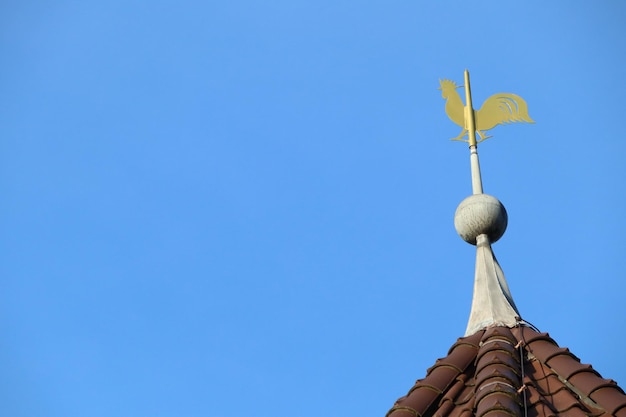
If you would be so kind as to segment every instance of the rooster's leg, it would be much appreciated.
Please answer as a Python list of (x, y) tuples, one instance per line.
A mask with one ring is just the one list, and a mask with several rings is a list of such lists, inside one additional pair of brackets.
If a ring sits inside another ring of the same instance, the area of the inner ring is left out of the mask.
[(451, 139), (451, 140), (460, 141), (468, 142), (468, 140), (467, 139), (463, 139), (466, 134), (467, 134), (467, 130), (465, 129), (463, 129), (461, 133), (456, 137)]
[(476, 142), (479, 143), (480, 143), (487, 139), (493, 137), (491, 136), (485, 136), (484, 132), (478, 130), (476, 131), (480, 139)]

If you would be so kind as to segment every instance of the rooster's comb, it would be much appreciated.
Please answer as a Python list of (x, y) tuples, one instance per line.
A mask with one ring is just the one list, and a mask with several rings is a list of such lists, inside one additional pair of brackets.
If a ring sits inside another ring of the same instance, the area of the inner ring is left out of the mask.
[(451, 89), (455, 89), (460, 88), (454, 81), (446, 79), (440, 79), (440, 90)]

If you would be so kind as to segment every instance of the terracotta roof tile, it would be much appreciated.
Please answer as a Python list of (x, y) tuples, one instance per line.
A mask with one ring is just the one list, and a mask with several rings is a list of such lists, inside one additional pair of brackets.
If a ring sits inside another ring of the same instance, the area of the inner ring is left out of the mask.
[[(530, 386), (525, 386), (525, 395), (526, 397), (525, 402), (530, 409), (542, 409), (544, 413), (538, 413), (538, 415), (556, 415), (556, 410), (549, 400), (537, 391), (534, 387)], [(548, 408), (550, 411), (548, 414)]]
[(417, 413), (412, 409), (404, 409), (401, 407), (399, 407), (394, 410), (394, 414), (393, 412), (394, 417), (418, 417), (421, 415)]
[(615, 393), (616, 386), (603, 386), (591, 393), (590, 396), (592, 400), (599, 404), (602, 404), (609, 413), (614, 414), (619, 410), (622, 409), (626, 412), (626, 404), (622, 401), (620, 401), (620, 397), (617, 395)]
[(609, 416), (626, 417), (626, 395), (613, 380), (604, 379), (589, 365), (581, 364), (579, 359), (565, 348), (560, 348), (547, 333), (541, 333), (524, 326), (511, 328), (499, 326), (480, 331), (471, 336), (458, 339), (450, 349), (447, 356), (436, 361), (423, 379), (417, 381), (406, 396), (398, 399), (386, 416), (391, 417), (463, 417), (478, 416), (482, 417), (511, 416), (545, 417), (564, 415), (570, 417), (583, 416), (600, 417)]
[(553, 407), (555, 409), (560, 413), (567, 412), (574, 408), (578, 408), (584, 411), (590, 411), (586, 406), (579, 401), (578, 397), (574, 395), (570, 390), (564, 389), (565, 390), (560, 390), (549, 396), (549, 400)]
[(571, 384), (575, 386), (578, 391), (587, 396), (588, 396), (593, 392), (598, 389), (605, 386), (610, 387), (611, 385), (609, 380), (602, 379), (595, 371), (591, 372), (579, 372), (573, 375), (569, 378), (564, 378)]
[(439, 403), (438, 414), (445, 416), (455, 407), (460, 403), (456, 402), (457, 398), (467, 387), (465, 384), (465, 380), (464, 375), (460, 375), (453, 384), (444, 394)]
[(568, 379), (573, 375), (579, 372), (588, 370), (597, 376), (600, 375), (592, 369), (591, 365), (581, 364), (579, 359), (568, 351), (559, 349), (559, 353), (551, 357), (546, 363), (551, 368), (555, 370), (555, 372), (563, 378)]
[(429, 372), (428, 379), (429, 385), (434, 387), (442, 391), (446, 389), (456, 378), (463, 370), (461, 370), (455, 366), (451, 366), (447, 364), (439, 364), (432, 368), (430, 374)]
[(451, 417), (473, 417), (473, 412), (471, 408), (457, 408), (448, 416)]
[(557, 415), (549, 405), (545, 403), (541, 402), (534, 404), (532, 408), (533, 412), (533, 414), (529, 413), (529, 417), (532, 416), (537, 417), (535, 416), (550, 417), (556, 417)]

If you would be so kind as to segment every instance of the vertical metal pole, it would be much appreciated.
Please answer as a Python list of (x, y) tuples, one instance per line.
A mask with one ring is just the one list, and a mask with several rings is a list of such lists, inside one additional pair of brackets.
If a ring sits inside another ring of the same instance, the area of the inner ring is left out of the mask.
[(472, 179), (472, 188), (473, 194), (483, 194), (481, 176), (477, 150), (476, 132), (475, 121), (475, 116), (472, 104), (469, 74), (468, 70), (464, 71), (465, 84), (466, 103), (465, 110), (465, 121), (468, 137), (470, 152), (471, 173)]

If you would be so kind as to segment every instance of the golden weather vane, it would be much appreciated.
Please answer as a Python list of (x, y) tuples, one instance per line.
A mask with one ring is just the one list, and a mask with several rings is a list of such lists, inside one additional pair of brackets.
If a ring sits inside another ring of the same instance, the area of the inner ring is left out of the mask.
[[(477, 149), (477, 144), (489, 138), (484, 132), (491, 129), (500, 124), (519, 122), (535, 123), (528, 114), (526, 102), (519, 96), (509, 93), (499, 93), (489, 97), (477, 112), (472, 107), (469, 73), (466, 69), (464, 73), (465, 85), (466, 105), (464, 105), (456, 89), (460, 87), (450, 80), (440, 80), (440, 90), (442, 90), (442, 97), (446, 99), (445, 109), (449, 118), (464, 129), (454, 140), (469, 142), (473, 194), (483, 194), (482, 185)], [(476, 133), (480, 137), (480, 141), (476, 141)], [(463, 138), (467, 135), (467, 139)]]
[[(464, 105), (456, 89), (461, 87), (451, 80), (440, 80), (440, 90), (442, 90), (442, 96), (446, 101), (445, 109), (448, 116), (452, 121), (463, 128), (462, 132), (452, 140), (466, 141), (473, 146), (491, 137), (485, 135), (485, 131), (489, 130), (500, 124), (519, 122), (535, 123), (528, 114), (527, 104), (520, 96), (509, 93), (500, 93), (493, 95), (487, 99), (479, 110), (473, 110), (471, 99), (469, 72), (465, 70), (465, 81), (466, 105)], [(476, 132), (481, 139), (476, 141)], [(469, 139), (462, 139), (467, 135)]]

